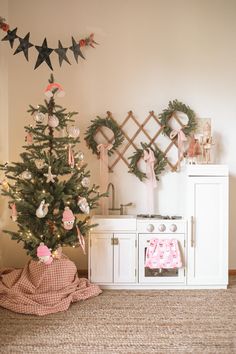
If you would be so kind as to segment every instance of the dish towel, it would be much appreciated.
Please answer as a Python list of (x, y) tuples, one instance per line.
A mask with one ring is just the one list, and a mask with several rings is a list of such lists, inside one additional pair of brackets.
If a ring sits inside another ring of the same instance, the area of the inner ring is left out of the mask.
[(180, 268), (182, 267), (181, 255), (179, 249), (178, 240), (174, 239), (151, 239), (146, 251), (146, 257), (145, 266), (151, 269), (155, 269), (157, 268), (161, 269)]

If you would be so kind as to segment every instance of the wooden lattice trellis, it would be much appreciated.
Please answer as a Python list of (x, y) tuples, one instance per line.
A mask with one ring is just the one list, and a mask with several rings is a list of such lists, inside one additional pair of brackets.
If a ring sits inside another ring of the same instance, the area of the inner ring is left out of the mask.
[[(131, 145), (136, 151), (139, 147), (136, 145), (135, 140), (141, 132), (143, 133), (148, 140), (148, 144), (152, 145), (156, 148), (162, 151), (166, 159), (168, 164), (173, 172), (177, 170), (178, 166), (178, 160), (174, 164), (169, 160), (167, 155), (170, 150), (174, 145), (178, 150), (177, 139), (170, 139), (168, 136), (169, 142), (164, 150), (160, 149), (157, 143), (159, 137), (163, 130), (163, 128), (159, 120), (154, 111), (150, 111), (148, 115), (142, 124), (137, 120), (132, 111), (129, 111), (123, 122), (120, 125), (115, 119), (110, 111), (106, 111), (106, 116), (116, 122), (124, 136), (127, 141), (127, 143), (121, 147), (115, 150), (116, 157), (109, 166), (109, 172), (113, 172), (115, 166), (121, 159), (129, 168), (129, 163), (125, 155), (126, 152)], [(157, 129), (152, 138), (145, 127), (152, 117), (157, 125)], [(130, 120), (137, 126), (137, 129), (133, 136), (129, 137), (128, 133), (126, 132), (125, 127)], [(98, 131), (108, 143), (112, 143), (113, 139), (108, 137), (101, 127)], [(183, 129), (184, 125), (175, 113), (170, 118), (175, 119), (179, 125), (180, 125)]]

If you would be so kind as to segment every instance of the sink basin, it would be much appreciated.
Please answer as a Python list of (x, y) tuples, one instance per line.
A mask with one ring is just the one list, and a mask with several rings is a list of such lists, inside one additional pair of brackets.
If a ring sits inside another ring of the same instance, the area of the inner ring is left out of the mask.
[(136, 218), (136, 215), (93, 215), (92, 219), (93, 218), (100, 219), (129, 219)]

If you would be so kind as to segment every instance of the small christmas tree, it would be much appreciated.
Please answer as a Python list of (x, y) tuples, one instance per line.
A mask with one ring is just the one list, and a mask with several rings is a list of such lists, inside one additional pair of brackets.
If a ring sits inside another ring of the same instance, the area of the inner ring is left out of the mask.
[(81, 151), (74, 152), (79, 141), (79, 128), (70, 124), (74, 122), (72, 118), (77, 112), (70, 112), (55, 103), (55, 98), (63, 95), (63, 87), (54, 81), (52, 74), (44, 94), (48, 97), (43, 105), (39, 105), (36, 109), (31, 105), (29, 110), (35, 121), (35, 126), (30, 125), (25, 127), (26, 133), (26, 139), (25, 151), (20, 154), (22, 162), (0, 165), (0, 169), (5, 172), (5, 178), (1, 181), (2, 189), (2, 195), (9, 197), (9, 205), (12, 215), (12, 220), (18, 223), (18, 232), (3, 230), (18, 242), (22, 241), (27, 252), (33, 259), (39, 258), (43, 263), (50, 264), (54, 257), (60, 257), (61, 246), (72, 246), (81, 245), (84, 251), (84, 236), (93, 225), (89, 225), (89, 213), (91, 209), (97, 206), (97, 201), (101, 196), (98, 191), (98, 186), (94, 185), (90, 186), (90, 174), (84, 161), (84, 157)]

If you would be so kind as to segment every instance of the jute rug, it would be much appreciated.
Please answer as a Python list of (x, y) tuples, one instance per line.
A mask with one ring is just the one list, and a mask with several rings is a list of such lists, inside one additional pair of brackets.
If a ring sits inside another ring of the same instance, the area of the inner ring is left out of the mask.
[(85, 301), (72, 304), (68, 311), (41, 317), (13, 313), (0, 307), (0, 353), (8, 354), (55, 353), (67, 354), (82, 353), (192, 353), (200, 354), (205, 353), (215, 354), (220, 353), (236, 353), (236, 280), (227, 290), (184, 290), (140, 291), (105, 291), (99, 296)]

